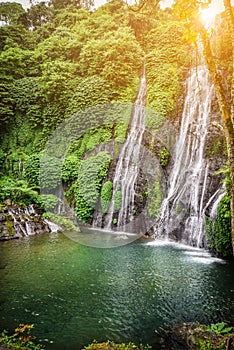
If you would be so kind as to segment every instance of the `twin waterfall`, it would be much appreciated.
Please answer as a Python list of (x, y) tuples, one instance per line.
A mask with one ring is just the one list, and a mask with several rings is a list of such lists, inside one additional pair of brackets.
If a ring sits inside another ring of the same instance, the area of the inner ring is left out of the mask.
[(208, 121), (211, 110), (212, 97), (214, 96), (214, 88), (209, 79), (209, 73), (206, 67), (202, 66), (193, 70), (187, 82), (187, 93), (184, 104), (184, 107), (180, 129), (180, 133), (177, 139), (173, 156), (173, 166), (168, 181), (168, 192), (162, 204), (160, 218), (163, 225), (161, 229), (166, 237), (180, 229), (180, 240), (191, 245), (199, 246), (203, 246), (205, 211), (208, 203), (206, 194), (209, 165), (204, 156), (204, 152), (208, 126)]
[[(193, 246), (205, 246), (204, 221), (206, 212), (213, 210), (222, 196), (220, 189), (214, 188), (210, 189), (210, 165), (205, 153), (207, 138), (209, 118), (211, 113), (211, 106), (214, 96), (214, 88), (210, 81), (208, 70), (203, 65), (191, 71), (187, 83), (186, 95), (179, 133), (175, 140), (175, 145), (171, 152), (170, 162), (166, 177), (166, 185), (163, 190), (163, 198), (158, 216), (152, 226), (156, 237), (172, 238)], [(127, 138), (119, 155), (113, 180), (113, 191), (108, 212), (102, 220), (102, 228), (109, 230), (114, 229), (119, 231), (140, 233), (140, 226), (131, 226), (138, 208), (136, 208), (136, 190), (140, 168), (141, 155), (140, 151), (145, 131), (144, 125), (146, 96), (146, 79), (144, 71), (141, 81), (139, 92), (132, 113), (132, 118)], [(121, 205), (116, 209), (117, 198)]]
[(115, 175), (113, 181), (113, 191), (105, 226), (106, 229), (111, 229), (115, 216), (115, 205), (117, 192), (119, 194), (121, 205), (118, 215), (117, 224), (117, 231), (131, 231), (131, 222), (133, 218), (135, 209), (135, 187), (139, 170), (139, 163), (140, 151), (144, 130), (145, 107), (146, 97), (146, 84), (145, 69), (141, 78), (140, 87), (137, 98), (134, 104), (132, 119), (129, 132), (126, 140), (120, 153), (115, 172)]

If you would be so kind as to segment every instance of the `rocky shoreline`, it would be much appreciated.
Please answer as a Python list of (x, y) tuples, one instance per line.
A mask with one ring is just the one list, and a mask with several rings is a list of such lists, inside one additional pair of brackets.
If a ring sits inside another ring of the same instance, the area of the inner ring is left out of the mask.
[[(234, 350), (234, 338), (233, 327), (226, 328), (226, 323), (219, 323), (208, 326), (194, 322), (190, 323), (181, 323), (172, 325), (165, 328), (158, 332), (155, 343), (150, 346), (146, 345), (140, 345), (138, 346), (132, 343), (126, 344), (118, 344), (111, 341), (107, 341), (102, 343), (94, 342), (83, 349), (90, 350), (163, 350), (209, 350), (218, 350), (222, 349), (227, 350)], [(0, 350), (14, 349), (16, 348), (9, 345), (7, 346), (4, 342), (0, 342)], [(26, 346), (17, 348), (21, 349), (30, 349)]]
[(14, 239), (18, 239), (24, 237), (44, 233), (56, 232), (62, 229), (57, 225), (42, 217), (43, 212), (40, 208), (32, 204), (27, 207), (23, 208), (17, 205), (6, 206), (6, 207), (0, 210), (0, 241), (6, 241)]

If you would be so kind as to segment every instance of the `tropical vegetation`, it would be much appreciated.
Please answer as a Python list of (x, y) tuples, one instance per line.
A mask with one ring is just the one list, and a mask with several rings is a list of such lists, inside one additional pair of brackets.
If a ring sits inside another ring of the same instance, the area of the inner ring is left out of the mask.
[[(79, 220), (90, 223), (98, 197), (105, 213), (110, 201), (113, 185), (108, 173), (112, 162), (126, 136), (131, 106), (136, 96), (144, 59), (146, 65), (148, 89), (147, 106), (154, 112), (146, 114), (146, 128), (156, 134), (166, 118), (176, 124), (181, 113), (181, 104), (177, 102), (183, 97), (183, 81), (196, 56), (195, 34), (200, 33), (204, 44), (208, 67), (214, 79), (223, 121), (222, 125), (227, 143), (231, 184), (218, 215), (226, 217), (225, 228), (220, 216), (209, 243), (211, 248), (224, 255), (230, 255), (230, 234), (228, 225), (232, 217), (232, 233), (234, 228), (233, 201), (233, 149), (233, 99), (233, 43), (230, 35), (233, 31), (233, 17), (230, 1), (225, 0), (226, 12), (220, 16), (220, 25), (216, 26), (217, 41), (210, 41), (207, 32), (197, 20), (198, 2), (194, 0), (189, 1), (177, 0), (173, 9), (162, 10), (149, 1), (141, 1), (139, 5), (129, 6), (121, 0), (114, 0), (97, 9), (87, 0), (52, 0), (34, 4), (26, 11), (17, 3), (0, 3), (0, 18), (3, 24), (0, 28), (0, 94), (1, 98), (0, 107), (0, 201), (2, 206), (13, 203), (24, 205), (36, 203), (47, 212), (53, 211), (57, 204), (56, 198), (53, 194), (61, 182), (65, 185), (67, 201), (74, 207)], [(149, 215), (157, 215), (162, 196), (159, 181), (148, 192), (150, 204)], [(170, 158), (170, 148), (161, 144), (156, 152), (162, 168), (166, 168)], [(92, 152), (99, 144), (114, 142), (113, 152), (108, 151), (96, 153)], [(46, 152), (48, 145), (58, 130), (62, 131), (62, 140), (56, 142), (53, 152)], [(118, 191), (114, 202), (117, 210), (121, 199)], [(223, 71), (222, 80), (226, 79), (226, 91), (220, 79), (219, 71)], [(204, 1), (204, 6), (211, 1)]]

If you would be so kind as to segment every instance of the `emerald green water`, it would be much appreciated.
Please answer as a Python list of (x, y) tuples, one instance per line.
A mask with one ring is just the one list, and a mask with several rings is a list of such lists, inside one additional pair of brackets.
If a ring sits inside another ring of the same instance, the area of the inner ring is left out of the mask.
[(176, 245), (169, 245), (159, 242), (149, 242), (145, 240), (139, 240), (117, 248), (103, 249), (80, 245), (62, 234), (47, 234), (28, 238), (1, 243), (0, 248), (1, 267), (0, 272), (1, 289), (0, 298), (0, 327), (11, 330), (20, 323), (34, 323), (36, 336), (48, 349), (65, 350), (79, 349), (94, 340), (102, 341), (109, 339), (118, 342), (132, 341), (153, 344), (159, 327), (173, 323), (184, 321), (214, 322), (225, 321), (234, 324), (234, 265), (213, 258), (204, 251)]

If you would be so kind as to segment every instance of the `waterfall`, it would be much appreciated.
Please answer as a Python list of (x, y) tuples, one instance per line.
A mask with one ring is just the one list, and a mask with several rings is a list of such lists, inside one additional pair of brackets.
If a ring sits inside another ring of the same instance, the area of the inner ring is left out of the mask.
[(50, 230), (50, 231), (54, 233), (63, 231), (61, 227), (58, 225), (46, 219), (44, 219), (44, 221), (48, 226)]
[(204, 152), (207, 133), (207, 129), (211, 108), (212, 98), (214, 94), (214, 87), (210, 82), (208, 70), (204, 65), (193, 69), (187, 81), (187, 94), (185, 100), (180, 129), (180, 133), (177, 138), (174, 153), (172, 156), (174, 163), (168, 181), (168, 189), (166, 198), (163, 201), (161, 208), (160, 219), (161, 223), (158, 228), (158, 234), (168, 237), (173, 237), (179, 233), (181, 241), (194, 246), (203, 246), (204, 231), (203, 227), (207, 198), (205, 200), (205, 195), (207, 190), (208, 180), (209, 163), (204, 157)]
[(214, 202), (211, 208), (210, 213), (210, 218), (213, 220), (217, 220), (218, 214), (218, 207), (222, 198), (223, 198), (226, 193), (226, 190), (224, 185), (223, 184), (222, 188), (217, 190), (216, 200)]
[(52, 227), (45, 220), (41, 215), (41, 211), (36, 208), (35, 209), (33, 204), (32, 204), (25, 208), (21, 207), (17, 205), (13, 205), (6, 208), (0, 210), (0, 241), (3, 241), (11, 239), (25, 237), (37, 234), (43, 233), (47, 233), (52, 231)]
[[(105, 222), (105, 229), (112, 229), (114, 220), (116, 220), (116, 227), (118, 231), (134, 232), (134, 230), (131, 226), (131, 222), (134, 216), (135, 210), (136, 183), (139, 172), (139, 165), (140, 151), (144, 130), (145, 107), (146, 95), (146, 81), (145, 68), (141, 78), (138, 95), (133, 107), (132, 118), (129, 131), (125, 142), (120, 153), (116, 167), (115, 174), (113, 181), (113, 190), (112, 197), (106, 217)], [(116, 208), (116, 201), (117, 195), (121, 204), (117, 210)]]

